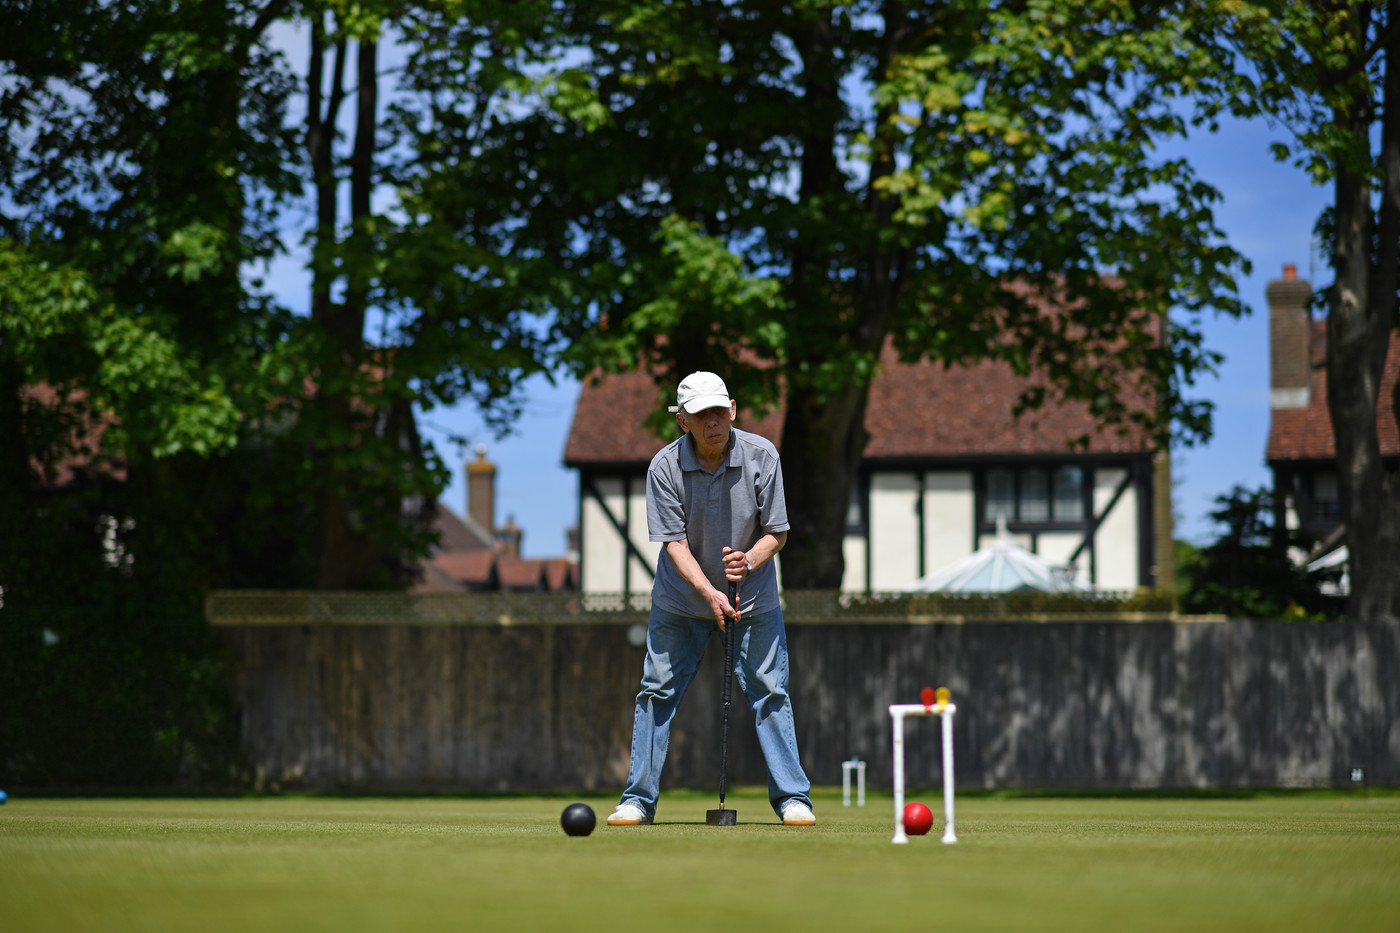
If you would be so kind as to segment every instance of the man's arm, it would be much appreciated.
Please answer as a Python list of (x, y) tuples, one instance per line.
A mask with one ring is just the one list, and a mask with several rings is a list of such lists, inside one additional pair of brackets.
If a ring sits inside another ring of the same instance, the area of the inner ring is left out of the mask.
[(710, 583), (691, 551), (687, 540), (665, 542), (664, 548), (673, 565), (681, 577), (705, 598), (714, 613), (721, 630), (726, 630), (727, 617), (737, 617), (736, 610), (729, 603), (727, 597)]
[(756, 570), (765, 562), (772, 559), (785, 545), (788, 535), (787, 531), (772, 533), (765, 533), (747, 552), (724, 548), (725, 575), (728, 580), (737, 582), (743, 580), (751, 570)]

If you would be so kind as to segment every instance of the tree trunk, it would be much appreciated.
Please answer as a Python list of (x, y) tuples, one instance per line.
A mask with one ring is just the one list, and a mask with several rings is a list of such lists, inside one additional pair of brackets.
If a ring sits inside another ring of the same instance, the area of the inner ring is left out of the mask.
[[(347, 444), (369, 441), (364, 429), (368, 413), (356, 410), (353, 388), (365, 364), (364, 333), (369, 278), (367, 257), (356, 254), (366, 250), (367, 234), (362, 230), (369, 213), (377, 97), (376, 42), (362, 39), (358, 44), (357, 132), (351, 159), (351, 231), (346, 258), (337, 264), (336, 206), (338, 189), (333, 152), (336, 119), (342, 99), (346, 44), (337, 44), (331, 92), (323, 115), (320, 111), (324, 35), (318, 21), (313, 28), (307, 139), (317, 197), (317, 240), (313, 252), (312, 318), (326, 339), (315, 395), (316, 455), (322, 484), (316, 498), (318, 519), (317, 588), (324, 589), (363, 588), (371, 574), (377, 550), (362, 523), (355, 520), (355, 498), (350, 492), (359, 478), (337, 465)], [(345, 301), (333, 301), (332, 285), (345, 269)]]
[(0, 525), (6, 529), (4, 541), (0, 543), (0, 601), (4, 597), (3, 586), (13, 587), (26, 574), (23, 565), (26, 554), (25, 542), (32, 540), (37, 485), (31, 467), (31, 444), (27, 429), (23, 396), (26, 381), (17, 361), (0, 354), (0, 434), (5, 440), (0, 446)]
[[(1371, 263), (1372, 226), (1371, 187), (1365, 176), (1343, 162), (1338, 165), (1335, 184), (1336, 239), (1334, 261), (1337, 279), (1331, 293), (1327, 323), (1327, 400), (1335, 438), (1340, 495), (1348, 542), (1351, 591), (1348, 612), (1355, 620), (1376, 622), (1400, 619), (1400, 486), (1400, 478), (1385, 471), (1381, 456), (1378, 427), (1381, 376), (1395, 318), (1397, 221), (1400, 217), (1400, 119), (1391, 103), (1400, 101), (1392, 92), (1399, 65), (1391, 47), (1387, 61), (1386, 102), (1382, 132), (1382, 164), (1385, 178), (1379, 222), (1382, 246), (1374, 268)], [(1364, 100), (1353, 99), (1353, 112), (1336, 111), (1336, 121), (1358, 139), (1365, 140), (1371, 116)]]
[(336, 45), (328, 100), (324, 100), (325, 27), (319, 14), (312, 21), (310, 59), (308, 73), (308, 102), (306, 144), (316, 199), (316, 228), (312, 246), (312, 279), (311, 318), (318, 323), (327, 321), (331, 314), (331, 288), (334, 277), (334, 249), (336, 241), (336, 187), (333, 145), (339, 110), (344, 97), (343, 78), (346, 46), (343, 40)]
[[(782, 442), (785, 459), (784, 478), (790, 501), (804, 503), (806, 508), (789, 514), (791, 529), (783, 554), (784, 585), (796, 589), (839, 589), (844, 577), (844, 542), (849, 504), (869, 436), (864, 425), (874, 368), (873, 364), (866, 374), (838, 388), (808, 385), (791, 371), (788, 376)], [(901, 251), (882, 244), (880, 233), (890, 225), (895, 205), (877, 191), (876, 181), (894, 172), (897, 137), (884, 130), (875, 139), (865, 202), (870, 214), (868, 247), (849, 291), (835, 298), (853, 305), (847, 351), (877, 362), (889, 332), (897, 291)], [(805, 98), (814, 103), (813, 113), (839, 113), (839, 86), (835, 78), (829, 24), (819, 23), (796, 38), (804, 63)], [(846, 182), (836, 165), (836, 126), (813, 120), (812, 131), (804, 136), (801, 199), (810, 205), (832, 195)], [(803, 309), (831, 301), (823, 243), (806, 241), (795, 251), (791, 289), (795, 307)], [(908, 29), (903, 5), (889, 2), (884, 11), (886, 26), (876, 69), (882, 70), (895, 54)], [(891, 127), (889, 108), (882, 108), (875, 125)]]
[(868, 435), (863, 427), (868, 397), (868, 386), (857, 384), (836, 397), (821, 401), (789, 392), (782, 436), (782, 450), (788, 454), (784, 459), (784, 479), (789, 501), (807, 503), (806, 509), (789, 513), (791, 526), (788, 541), (782, 553), (783, 584), (790, 589), (839, 589), (844, 572), (844, 541), (848, 504)]

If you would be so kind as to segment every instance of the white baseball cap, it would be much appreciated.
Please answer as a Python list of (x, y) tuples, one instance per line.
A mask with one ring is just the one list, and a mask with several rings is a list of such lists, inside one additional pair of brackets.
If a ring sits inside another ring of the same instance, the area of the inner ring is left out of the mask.
[(729, 407), (732, 401), (723, 380), (714, 373), (701, 371), (690, 374), (680, 382), (677, 392), (677, 405), (669, 408), (671, 412), (683, 411), (692, 414), (714, 407)]

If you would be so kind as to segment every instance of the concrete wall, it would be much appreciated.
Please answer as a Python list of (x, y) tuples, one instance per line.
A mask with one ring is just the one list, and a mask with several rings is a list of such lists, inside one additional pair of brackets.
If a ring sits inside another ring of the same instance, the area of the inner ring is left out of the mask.
[[(839, 784), (842, 759), (865, 758), (872, 788), (890, 784), (890, 703), (916, 702), (921, 686), (947, 685), (959, 707), (955, 730), (958, 784), (967, 787), (1206, 787), (1347, 785), (1355, 767), (1373, 784), (1400, 786), (1400, 627), (1342, 623), (1069, 622), (789, 624), (792, 681), (800, 749), (810, 777), (817, 784)], [(597, 624), (272, 624), (219, 625), (236, 667), (247, 762), (264, 780), (284, 786), (364, 790), (478, 790), (621, 789), (643, 651), (628, 640), (633, 619)], [(717, 786), (720, 643), (716, 638), (673, 729), (665, 786)], [(915, 718), (907, 724), (908, 779), (912, 786), (936, 784), (940, 776), (935, 719)], [(767, 781), (750, 721), (743, 712), (730, 718), (730, 781), (761, 785)]]

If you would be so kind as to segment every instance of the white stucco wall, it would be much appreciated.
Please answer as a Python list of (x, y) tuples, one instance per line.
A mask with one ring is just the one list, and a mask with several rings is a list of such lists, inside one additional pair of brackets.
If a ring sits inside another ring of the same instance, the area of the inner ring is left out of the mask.
[(629, 536), (635, 546), (649, 561), (645, 564), (629, 554), (622, 538), (597, 501), (590, 495), (582, 495), (581, 522), (582, 553), (586, 556), (582, 566), (582, 587), (585, 592), (621, 592), (624, 587), (624, 561), (630, 561), (630, 588), (632, 592), (650, 592), (653, 571), (662, 546), (649, 541), (646, 522), (644, 482), (639, 478), (630, 481), (631, 495), (624, 495), (624, 481), (620, 478), (601, 478), (594, 481), (607, 509), (629, 529)]
[[(1038, 555), (1054, 563), (1063, 565), (1068, 563), (1070, 557), (1079, 546), (1083, 539), (1082, 533), (1043, 533), (1037, 536), (1037, 551)], [(1087, 548), (1077, 559), (1075, 578), (1078, 582), (1089, 584), (1089, 558)]]
[(924, 477), (925, 565), (924, 575), (934, 573), (971, 554), (973, 550), (975, 516), (975, 503), (972, 474), (966, 471), (944, 472), (927, 472)]
[(619, 592), (622, 588), (623, 540), (616, 532), (603, 510), (604, 505), (615, 515), (621, 515), (623, 506), (622, 483), (620, 479), (595, 479), (595, 484), (603, 500), (602, 505), (586, 493), (581, 496), (581, 551), (584, 556), (581, 568), (581, 584), (584, 592)]
[[(1284, 494), (1284, 526), (1289, 532), (1294, 532), (1301, 528), (1302, 524), (1297, 498), (1291, 489)], [(1290, 559), (1295, 566), (1304, 566), (1308, 561), (1308, 551), (1299, 547), (1289, 547), (1287, 552)]]
[(658, 558), (663, 547), (662, 543), (650, 541), (646, 513), (645, 479), (638, 477), (631, 481), (630, 514), (630, 537), (638, 552), (645, 556), (645, 561), (639, 559), (631, 556), (630, 581), (632, 592), (650, 593)]
[[(972, 474), (966, 471), (930, 472), (921, 475), (915, 472), (891, 472), (874, 473), (870, 485), (869, 519), (871, 559), (870, 588), (877, 591), (898, 591), (925, 574), (933, 573), (972, 553), (975, 517)], [(843, 586), (847, 589), (865, 589), (864, 574), (852, 573), (851, 556), (864, 557), (847, 541), (848, 564)], [(920, 565), (920, 495), (923, 503), (923, 561)]]
[[(1138, 566), (1139, 559), (1138, 514), (1139, 505), (1136, 490), (1130, 486), (1099, 526), (1095, 542), (1096, 585), (1102, 588), (1126, 590), (1134, 589), (1139, 585)], [(1126, 469), (1100, 469), (1095, 471), (1093, 496), (1095, 515), (1101, 515), (1110, 502), (1115, 491), (1126, 475)]]
[(871, 588), (877, 591), (899, 590), (919, 576), (918, 553), (919, 520), (918, 511), (918, 477), (915, 473), (887, 472), (871, 476), (869, 521), (871, 548), (870, 574)]
[(858, 592), (866, 590), (866, 548), (864, 538), (847, 535), (843, 543), (844, 568), (841, 589), (848, 592)]

